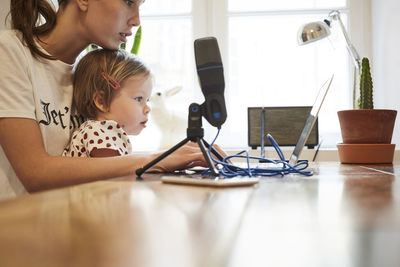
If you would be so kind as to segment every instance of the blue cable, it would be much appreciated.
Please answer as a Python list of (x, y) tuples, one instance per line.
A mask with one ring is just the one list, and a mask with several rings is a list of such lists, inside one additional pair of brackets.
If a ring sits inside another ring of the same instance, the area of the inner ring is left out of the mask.
[[(283, 176), (287, 174), (294, 173), (298, 173), (307, 176), (311, 176), (313, 175), (312, 171), (304, 171), (308, 166), (308, 161), (300, 161), (293, 166), (288, 163), (285, 158), (282, 151), (277, 143), (269, 133), (267, 136), (278, 155), (280, 160), (275, 160), (251, 156), (250, 157), (248, 151), (244, 150), (234, 155), (228, 156), (224, 158), (220, 161), (214, 158), (212, 154), (211, 149), (218, 137), (220, 132), (221, 127), (218, 127), (217, 133), (208, 150), (209, 155), (216, 165), (220, 165), (223, 167), (218, 171), (224, 176), (230, 178), (237, 176), (274, 176), (279, 175)], [(277, 165), (283, 165), (275, 168), (250, 167), (250, 160), (256, 160)], [(235, 165), (228, 162), (231, 158), (242, 158), (246, 159), (247, 167), (240, 167)], [(202, 173), (204, 175), (210, 174), (210, 170), (207, 170)]]

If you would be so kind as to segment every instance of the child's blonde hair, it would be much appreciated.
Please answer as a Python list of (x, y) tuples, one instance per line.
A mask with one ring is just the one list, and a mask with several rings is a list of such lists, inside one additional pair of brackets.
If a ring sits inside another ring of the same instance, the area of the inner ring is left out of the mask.
[(73, 93), (74, 103), (78, 112), (83, 116), (91, 119), (95, 119), (98, 109), (93, 100), (94, 93), (102, 93), (103, 97), (103, 103), (105, 107), (109, 107), (113, 96), (120, 89), (114, 89), (115, 81), (121, 86), (124, 80), (134, 75), (142, 74), (149, 75), (151, 70), (137, 57), (123, 50), (116, 50), (98, 49), (87, 53), (78, 63), (75, 69), (73, 79), (74, 92)]

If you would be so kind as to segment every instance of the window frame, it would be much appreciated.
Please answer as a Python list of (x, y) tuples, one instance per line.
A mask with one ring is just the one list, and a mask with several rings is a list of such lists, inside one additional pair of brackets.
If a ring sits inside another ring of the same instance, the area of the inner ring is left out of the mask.
[[(142, 15), (142, 19), (149, 18), (160, 18), (158, 19), (178, 17), (183, 15), (191, 17), (192, 21), (192, 27), (193, 40), (206, 36), (213, 36), (217, 37), (224, 66), (224, 70), (226, 75), (230, 74), (229, 49), (229, 32), (228, 25), (230, 16), (251, 15), (257, 16), (264, 15), (288, 15), (311, 14), (324, 14), (328, 15), (331, 9), (304, 9), (290, 10), (260, 11), (252, 12), (248, 11), (242, 12), (228, 12), (228, 0), (192, 0), (192, 9), (190, 13), (180, 14), (181, 13), (162, 15)], [(371, 29), (370, 0), (347, 0), (346, 6), (339, 10), (348, 17), (347, 21), (348, 33), (352, 42), (361, 56), (371, 56), (371, 38), (370, 33)], [(352, 62), (348, 56), (349, 67), (349, 75), (348, 88), (352, 90), (353, 81), (352, 79), (353, 75)], [(208, 140), (215, 132), (209, 130), (207, 124), (205, 125), (207, 136)], [(227, 88), (229, 85), (229, 79), (225, 80)], [(336, 129), (335, 134), (339, 134), (340, 129)], [(348, 103), (353, 102), (349, 98)], [(331, 144), (326, 147), (333, 147)], [(340, 27), (335, 27), (337, 31)]]
[[(331, 9), (307, 9), (295, 10), (255, 12), (228, 12), (228, 0), (192, 0), (193, 29), (194, 39), (208, 35), (212, 35), (218, 38), (221, 49), (222, 57), (226, 56), (224, 51), (228, 51), (229, 47), (227, 42), (228, 38), (228, 16), (232, 15), (247, 14), (253, 14), (257, 15), (266, 14), (270, 15), (289, 14), (299, 14), (318, 13), (325, 12), (327, 16)], [(348, 33), (352, 42), (360, 54), (370, 57), (372, 53), (371, 44), (371, 0), (347, 0), (347, 6), (340, 11), (348, 14), (349, 19), (348, 26)]]
[[(229, 60), (228, 56), (229, 50), (228, 21), (230, 16), (251, 15), (259, 16), (262, 15), (280, 15), (326, 13), (326, 18), (332, 9), (309, 9), (283, 10), (246, 12), (228, 12), (228, 0), (200, 0), (192, 0), (193, 6), (193, 27), (194, 39), (206, 36), (215, 36), (218, 40), (221, 52), (222, 59), (224, 63), (225, 74), (229, 74)], [(347, 0), (346, 6), (338, 9), (340, 12), (347, 15), (348, 19), (347, 24), (347, 31), (351, 41), (359, 53), (361, 57), (366, 56), (370, 58), (372, 53), (371, 42), (371, 4), (370, 0)], [(349, 75), (348, 87), (351, 91), (353, 87), (353, 63), (350, 57), (348, 57), (349, 66)], [(229, 86), (229, 81), (226, 81), (227, 86)], [(352, 99), (346, 100), (351, 103)], [(340, 128), (336, 131), (340, 132)], [(327, 146), (332, 147), (332, 144)]]

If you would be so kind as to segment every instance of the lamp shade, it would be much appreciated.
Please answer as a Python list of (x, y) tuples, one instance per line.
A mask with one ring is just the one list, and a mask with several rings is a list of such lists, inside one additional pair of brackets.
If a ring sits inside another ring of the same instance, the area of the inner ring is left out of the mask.
[(328, 25), (324, 22), (316, 21), (318, 22), (313, 22), (305, 24), (301, 27), (300, 28), (298, 34), (298, 41), (299, 45), (302, 45), (310, 43), (324, 38), (330, 35), (330, 30)]

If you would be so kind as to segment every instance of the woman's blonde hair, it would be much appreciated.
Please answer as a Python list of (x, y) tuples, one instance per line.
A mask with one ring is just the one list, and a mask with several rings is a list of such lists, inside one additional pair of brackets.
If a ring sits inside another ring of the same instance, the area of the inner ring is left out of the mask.
[(75, 69), (73, 77), (73, 85), (74, 89), (73, 96), (74, 103), (78, 112), (83, 116), (92, 119), (96, 117), (98, 110), (93, 100), (94, 93), (100, 93), (103, 98), (103, 103), (105, 107), (109, 107), (113, 96), (117, 93), (119, 89), (114, 89), (115, 82), (122, 86), (123, 81), (131, 76), (140, 74), (149, 75), (151, 70), (137, 57), (123, 50), (117, 50), (97, 49), (86, 54), (78, 63)]

